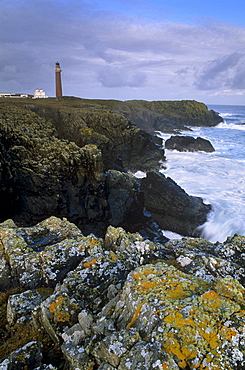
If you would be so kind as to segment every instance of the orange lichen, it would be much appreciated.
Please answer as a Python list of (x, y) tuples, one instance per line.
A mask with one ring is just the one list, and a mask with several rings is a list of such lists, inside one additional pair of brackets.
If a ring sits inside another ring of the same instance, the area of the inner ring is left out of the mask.
[(133, 277), (138, 281), (142, 280), (141, 279), (141, 277), (139, 273), (134, 273)]
[(140, 311), (143, 305), (143, 303), (141, 303), (136, 309), (132, 318), (130, 322), (130, 323), (127, 324), (126, 329), (129, 329), (134, 323), (138, 318), (139, 316)]
[(78, 244), (77, 248), (80, 250), (85, 250), (85, 246), (82, 244)]
[[(190, 368), (194, 369), (211, 370), (218, 370), (222, 361), (222, 369), (232, 370), (228, 357), (224, 359), (221, 354), (223, 344), (227, 342), (227, 353), (235, 346), (241, 335), (243, 329), (237, 329), (237, 322), (233, 320), (245, 315), (243, 308), (244, 289), (238, 282), (234, 282), (230, 279), (217, 279), (214, 284), (204, 282), (200, 279), (191, 277), (173, 267), (166, 267), (160, 264), (155, 267), (149, 265), (137, 270), (132, 274), (134, 294), (153, 308), (153, 314), (158, 315), (161, 321), (161, 329), (155, 334), (162, 345), (162, 350), (177, 362), (180, 369)], [(141, 303), (137, 307), (127, 328), (131, 327), (138, 318), (144, 317)], [(166, 362), (162, 364), (162, 369), (168, 369), (170, 365)], [(154, 301), (154, 308), (151, 306)], [(234, 328), (230, 323), (234, 323)]]
[(232, 338), (236, 336), (237, 334), (238, 336), (238, 331), (236, 329), (227, 327), (223, 327), (222, 330), (221, 335), (225, 337), (228, 340), (232, 340)]
[(212, 290), (207, 292), (202, 295), (202, 305), (203, 303), (206, 310), (210, 310), (212, 312), (217, 311), (220, 307), (221, 306), (220, 295), (215, 292), (215, 291)]
[(151, 274), (155, 274), (155, 272), (151, 269), (146, 268), (143, 270), (143, 274), (146, 276), (150, 275)]
[(83, 264), (85, 268), (89, 268), (93, 267), (94, 263), (95, 265), (97, 261), (95, 260), (97, 259), (92, 259), (92, 260), (88, 262), (84, 262), (84, 264)]
[(169, 332), (166, 337), (165, 340), (164, 348), (163, 348), (166, 353), (170, 354), (170, 356), (174, 354), (178, 359), (179, 360), (178, 364), (180, 368), (184, 369), (187, 365), (188, 361), (196, 357), (197, 353), (196, 349), (192, 344), (189, 339), (187, 335), (185, 338), (183, 334), (183, 340), (175, 339), (177, 338), (175, 333), (173, 332)]
[(116, 261), (117, 259), (117, 258), (116, 254), (112, 251), (110, 251), (110, 257), (112, 261)]
[(186, 285), (186, 287), (179, 281), (170, 281), (167, 286), (166, 293), (171, 299), (183, 299), (189, 296), (190, 295), (190, 291), (194, 290), (194, 286), (192, 285)]
[(137, 287), (138, 290), (146, 290), (155, 288), (157, 286), (157, 282), (155, 281), (144, 281), (140, 283)]
[(53, 313), (56, 320), (62, 322), (68, 321), (70, 320), (70, 316), (69, 312), (65, 311), (63, 307), (61, 306), (64, 306), (65, 301), (67, 301), (67, 298), (62, 296), (58, 296), (60, 297), (57, 297), (57, 301), (52, 302), (49, 307), (50, 312)]

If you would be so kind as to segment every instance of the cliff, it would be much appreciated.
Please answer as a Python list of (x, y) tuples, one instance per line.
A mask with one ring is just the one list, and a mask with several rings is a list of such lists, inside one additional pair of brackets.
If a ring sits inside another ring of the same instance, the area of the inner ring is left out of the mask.
[(173, 133), (179, 130), (185, 129), (189, 126), (214, 126), (223, 121), (223, 120), (218, 113), (212, 110), (208, 110), (207, 106), (203, 103), (192, 100), (172, 101), (154, 101), (150, 102), (142, 100), (123, 101), (125, 102), (114, 100), (97, 100), (96, 103), (102, 106), (108, 107), (110, 109), (114, 112), (122, 114), (144, 131), (152, 133), (156, 131), (161, 131), (167, 133)]
[(55, 128), (57, 138), (72, 141), (80, 147), (90, 144), (96, 145), (101, 150), (105, 169), (129, 170), (134, 171), (141, 170), (146, 171), (155, 168), (159, 168), (159, 161), (164, 161), (164, 150), (161, 149), (161, 140), (155, 136), (149, 134), (139, 128), (123, 115), (115, 112), (110, 109), (110, 105), (102, 105), (96, 101), (88, 101), (83, 99), (71, 98), (65, 98), (61, 101), (56, 101), (56, 99), (48, 99), (27, 100), (10, 102), (14, 105), (25, 108), (36, 113)]
[[(155, 210), (148, 206), (146, 192), (148, 192), (143, 180), (139, 180), (125, 171), (125, 168), (132, 171), (138, 169), (148, 171), (148, 166), (159, 167), (160, 158), (164, 159), (162, 150), (154, 142), (150, 134), (146, 134), (121, 115), (103, 111), (95, 112), (94, 108), (68, 108), (61, 102), (51, 100), (50, 107), (42, 104), (25, 104), (25, 108), (19, 107), (19, 103), (0, 105), (0, 145), (1, 149), (0, 168), (0, 197), (1, 203), (0, 218), (3, 222), (9, 216), (22, 225), (31, 225), (53, 215), (67, 218), (78, 225), (86, 233), (92, 232), (102, 237), (109, 225), (120, 226), (131, 232), (140, 231), (148, 237), (164, 240), (159, 226), (154, 223), (160, 224), (161, 228), (177, 232), (182, 231), (183, 235), (196, 236), (196, 228), (205, 221), (210, 208), (200, 200), (196, 208), (195, 197), (189, 197), (176, 183), (170, 187), (164, 185), (164, 175), (158, 174), (158, 180), (153, 180)], [(181, 201), (183, 210), (188, 202), (188, 209), (194, 208), (189, 219), (184, 212), (179, 212)], [(167, 199), (161, 207), (158, 196), (163, 191)], [(179, 200), (178, 204), (171, 201), (175, 193)], [(151, 213), (147, 213), (148, 207)]]
[[(214, 126), (223, 121), (222, 117), (217, 112), (208, 109), (205, 104), (194, 100), (170, 101), (157, 101), (131, 100), (127, 101), (111, 100), (103, 100), (83, 99), (72, 97), (64, 97), (62, 102), (58, 102), (54, 99), (45, 99), (45, 102), (36, 100), (34, 105), (32, 101), (24, 99), (14, 103), (27, 106), (35, 111), (39, 110), (40, 114), (44, 114), (46, 118), (51, 114), (54, 118), (55, 114), (54, 109), (52, 114), (50, 110), (42, 113), (40, 107), (55, 108), (59, 111), (60, 107), (75, 109), (77, 114), (79, 113), (86, 122), (86, 112), (93, 115), (89, 117), (96, 120), (96, 115), (104, 114), (108, 113), (123, 116), (135, 124), (144, 131), (150, 133), (157, 131), (161, 131), (167, 133), (176, 133), (176, 131), (185, 129), (189, 126)], [(60, 118), (57, 114), (62, 116), (62, 112), (57, 111), (55, 121)], [(96, 127), (98, 123), (97, 119)]]

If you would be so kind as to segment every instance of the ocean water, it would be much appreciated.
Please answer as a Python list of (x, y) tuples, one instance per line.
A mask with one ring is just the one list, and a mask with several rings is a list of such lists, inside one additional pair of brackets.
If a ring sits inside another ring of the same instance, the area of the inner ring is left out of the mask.
[[(170, 177), (178, 183), (188, 194), (202, 197), (204, 202), (212, 205), (212, 211), (209, 215), (207, 222), (200, 227), (202, 237), (213, 242), (219, 241), (224, 242), (228, 236), (233, 236), (236, 232), (245, 236), (245, 106), (211, 105), (207, 107), (218, 112), (225, 121), (214, 127), (195, 127), (190, 131), (182, 131), (182, 134), (197, 137), (199, 136), (210, 141), (215, 149), (214, 153), (196, 152), (178, 152), (174, 150), (166, 150), (167, 165), (167, 169), (162, 171), (165, 175)], [(165, 140), (172, 136), (160, 133), (160, 137)], [(164, 231), (165, 235), (172, 237), (171, 233)]]

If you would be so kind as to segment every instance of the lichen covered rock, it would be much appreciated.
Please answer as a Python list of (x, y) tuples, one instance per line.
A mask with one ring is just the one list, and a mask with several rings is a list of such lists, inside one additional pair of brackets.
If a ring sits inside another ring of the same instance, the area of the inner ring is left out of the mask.
[(34, 341), (27, 344), (14, 352), (4, 360), (0, 363), (0, 369), (3, 370), (27, 369), (33, 369), (38, 368), (40, 367), (42, 358), (41, 343)]
[[(30, 369), (51, 369), (55, 367), (74, 370), (135, 370), (195, 370), (242, 370), (245, 366), (245, 320), (244, 253), (245, 237), (237, 234), (223, 243), (212, 243), (200, 238), (184, 238), (180, 240), (171, 240), (163, 245), (145, 239), (138, 233), (130, 234), (120, 227), (109, 226), (104, 239), (92, 235), (84, 236), (78, 228), (66, 220), (52, 217), (33, 227), (19, 227), (10, 220), (0, 225), (2, 255), (8, 267), (9, 282), (14, 281), (16, 285), (1, 285), (4, 291), (0, 294), (1, 336), (6, 343), (0, 345), (0, 354), (4, 353), (0, 366), (10, 366), (12, 358), (19, 367), (24, 351), (31, 352), (35, 348), (36, 362), (23, 362)], [(2, 271), (1, 281), (7, 282)]]
[(28, 228), (17, 227), (14, 223), (10, 227), (6, 227), (6, 224), (1, 224), (0, 231), (0, 238), (2, 249), (1, 251), (2, 255), (1, 264), (7, 268), (0, 277), (0, 291), (15, 286), (20, 286), (31, 289), (45, 285), (55, 286), (56, 283), (62, 279), (66, 273), (77, 265), (81, 259), (86, 256), (86, 238), (76, 226), (65, 219), (62, 220), (55, 217), (51, 217), (45, 220), (34, 227)]
[(244, 278), (245, 274), (244, 263), (244, 256), (242, 252), (245, 245), (245, 237), (240, 235), (235, 235), (234, 237), (228, 238), (226, 242), (213, 244), (206, 240), (201, 238), (195, 239), (187, 238), (183, 238), (180, 240), (172, 240), (166, 243), (165, 247), (171, 249), (174, 253), (177, 264), (180, 269), (186, 272), (209, 282), (213, 281), (217, 277), (229, 277), (237, 279), (243, 286), (245, 282)]
[(37, 307), (34, 312), (34, 319), (36, 326), (40, 325), (44, 327), (47, 332), (54, 341), (56, 343), (60, 343), (62, 335), (68, 328), (73, 326), (78, 320), (78, 314), (81, 309), (78, 302), (73, 298), (69, 297), (67, 293), (59, 291), (50, 296)]
[(117, 304), (114, 315), (119, 328), (136, 328), (144, 340), (160, 343), (162, 351), (175, 360), (180, 369), (202, 369), (209, 370), (217, 369), (221, 370), (236, 369), (241, 369), (245, 362), (244, 356), (245, 344), (245, 323), (244, 319), (245, 297), (245, 289), (236, 281), (232, 279), (216, 279), (210, 284), (179, 271), (175, 268), (162, 263), (154, 265), (146, 265), (137, 269), (129, 274), (127, 281), (124, 287), (122, 296)]
[(37, 292), (32, 290), (29, 290), (19, 294), (14, 294), (9, 297), (7, 309), (7, 316), (8, 324), (11, 325), (18, 321), (23, 323), (31, 319), (31, 314), (35, 307), (39, 305), (41, 303), (42, 299), (41, 295)]

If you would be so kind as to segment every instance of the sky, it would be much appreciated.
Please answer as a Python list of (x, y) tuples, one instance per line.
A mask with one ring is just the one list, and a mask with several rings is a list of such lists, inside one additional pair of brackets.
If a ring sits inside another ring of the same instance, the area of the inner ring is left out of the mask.
[(200, 101), (206, 104), (226, 104), (245, 105), (245, 0), (80, 0), (0, 0), (0, 92), (12, 92), (33, 94), (35, 89), (43, 89), (49, 97), (55, 96), (55, 63), (59, 61), (62, 71), (63, 95), (85, 98), (129, 100), (133, 99), (156, 100), (179, 100), (188, 99)]

